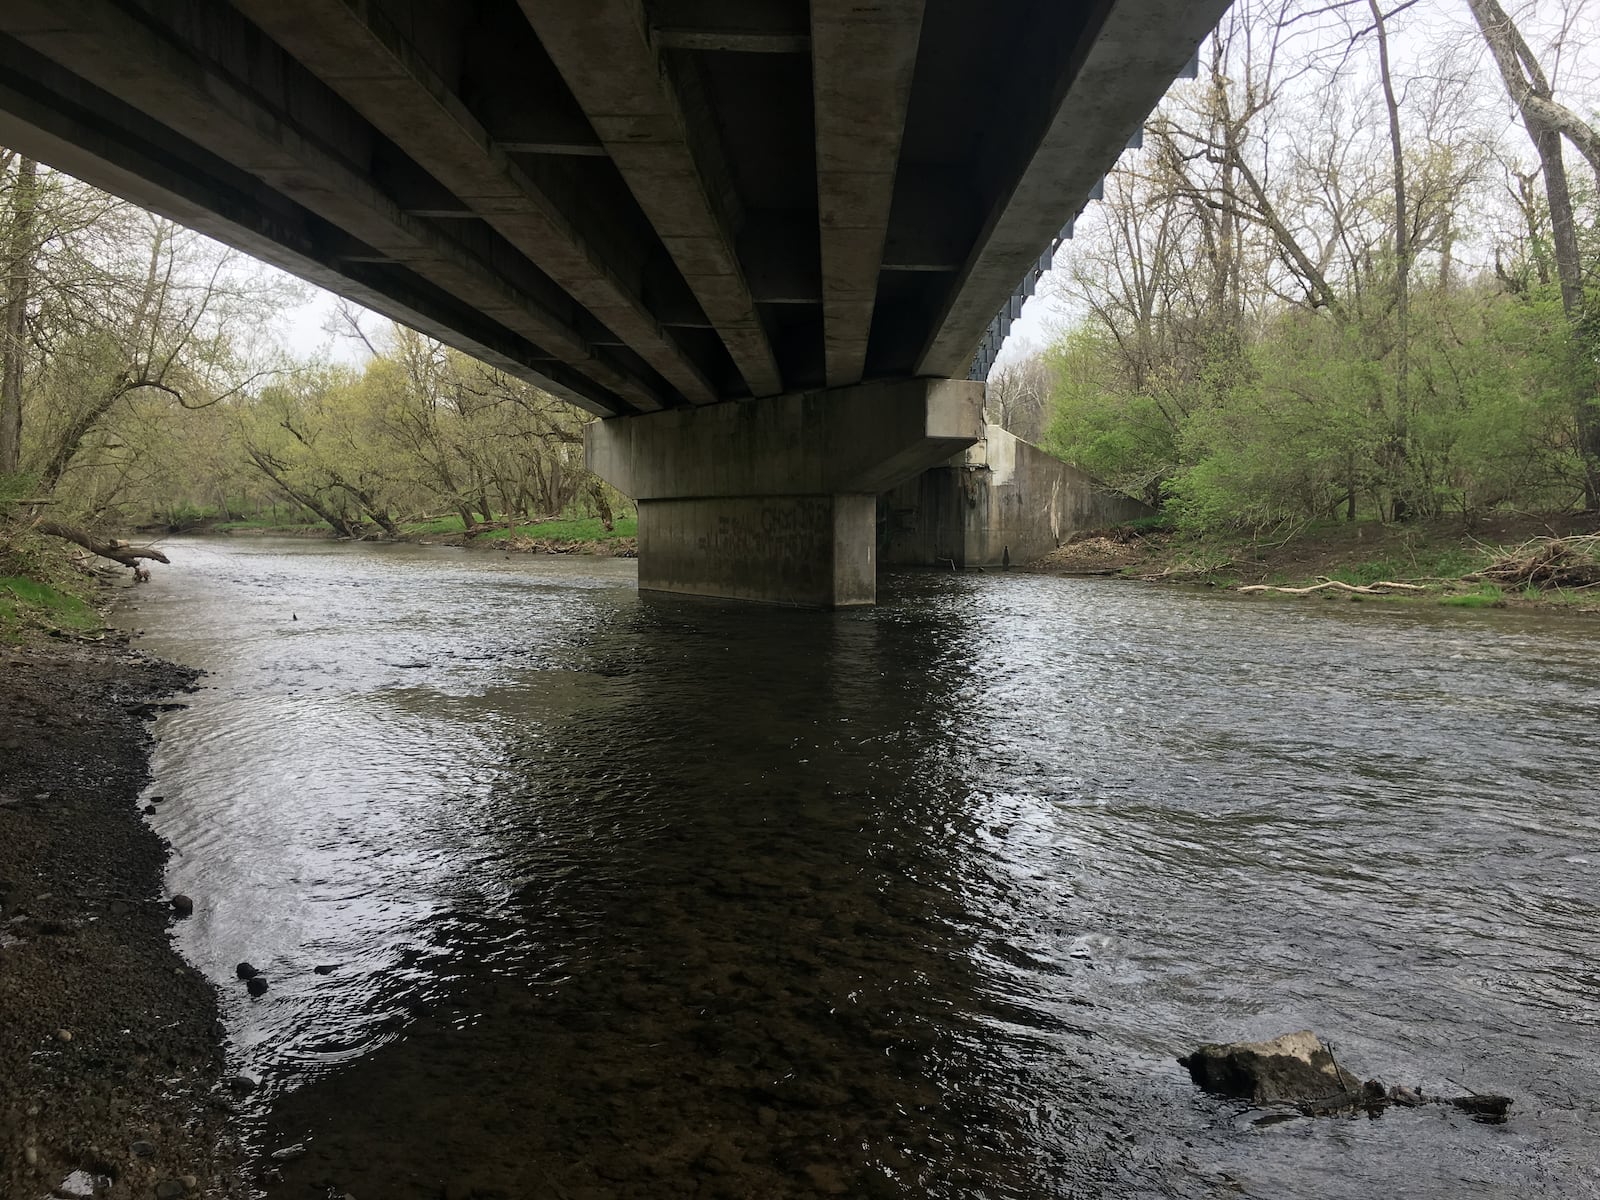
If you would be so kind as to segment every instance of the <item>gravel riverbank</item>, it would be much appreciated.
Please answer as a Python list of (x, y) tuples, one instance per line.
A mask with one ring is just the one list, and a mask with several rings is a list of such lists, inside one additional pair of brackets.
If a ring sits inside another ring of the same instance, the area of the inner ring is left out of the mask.
[(50, 644), (0, 650), (0, 1196), (22, 1200), (53, 1196), (124, 1198), (248, 1197), (244, 1156), (230, 1125), (216, 996), (210, 983), (180, 959), (167, 934), (175, 913), (162, 885), (168, 846), (147, 824), (138, 806), (148, 780), (149, 720), (161, 702), (193, 684), (194, 672), (111, 644)]

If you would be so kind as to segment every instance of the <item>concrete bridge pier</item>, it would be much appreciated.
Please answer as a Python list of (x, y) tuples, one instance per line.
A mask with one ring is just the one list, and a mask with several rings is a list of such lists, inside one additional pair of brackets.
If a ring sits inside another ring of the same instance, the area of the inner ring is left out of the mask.
[(639, 504), (639, 585), (643, 589), (807, 607), (867, 606), (876, 602), (876, 496), (965, 449), (982, 436), (982, 382), (914, 378), (800, 393), (749, 403), (729, 403), (604, 420), (588, 426), (587, 453), (590, 468)]

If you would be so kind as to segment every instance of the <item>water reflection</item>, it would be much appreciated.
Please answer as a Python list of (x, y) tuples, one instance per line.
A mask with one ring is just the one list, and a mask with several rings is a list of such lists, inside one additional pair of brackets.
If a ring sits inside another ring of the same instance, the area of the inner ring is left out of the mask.
[[(188, 546), (137, 615), (150, 648), (213, 668), (213, 691), (165, 722), (157, 778), (177, 883), (202, 901), (184, 948), (221, 982), (247, 957), (274, 979), (261, 1003), (227, 984), (242, 1062), (265, 1078), (263, 1147), (305, 1142), (272, 1195), (336, 1186), (359, 1196), (914, 1196), (1363, 1195), (1378, 1187), (1423, 1196), (1581, 1194), (1600, 1159), (1587, 1123), (1597, 1080), (1594, 869), (1596, 824), (1589, 744), (1600, 679), (1579, 628), (1396, 612), (1292, 610), (1030, 577), (907, 576), (891, 582), (883, 608), (830, 616), (637, 598), (619, 564), (247, 542)], [(1332, 1036), (1347, 1063), (1435, 1089), (1509, 1090), (1522, 1100), (1513, 1123), (1495, 1131), (1438, 1113), (1235, 1128), (1236, 1109), (1197, 1097), (1171, 1058), (1198, 1038), (1263, 1035), (1310, 1024)]]

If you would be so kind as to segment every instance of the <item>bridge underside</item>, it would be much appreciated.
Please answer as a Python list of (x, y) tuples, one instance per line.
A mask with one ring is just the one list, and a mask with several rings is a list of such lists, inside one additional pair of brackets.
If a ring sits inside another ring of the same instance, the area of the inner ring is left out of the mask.
[(0, 6), (0, 142), (124, 196), (442, 339), (604, 417), (623, 418), (900, 379), (963, 376), (987, 324), (1066, 219), (1073, 216), (1227, 3), (1223, 0), (461, 0), (8, 0)]

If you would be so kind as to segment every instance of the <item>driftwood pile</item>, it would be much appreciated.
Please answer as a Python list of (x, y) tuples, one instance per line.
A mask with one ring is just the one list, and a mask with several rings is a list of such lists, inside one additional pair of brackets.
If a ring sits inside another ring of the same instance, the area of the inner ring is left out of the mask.
[(1516, 587), (1533, 586), (1539, 588), (1588, 588), (1600, 583), (1600, 534), (1562, 537), (1541, 537), (1498, 552), (1489, 565), (1477, 574), (1465, 577), (1470, 581), (1484, 581)]

